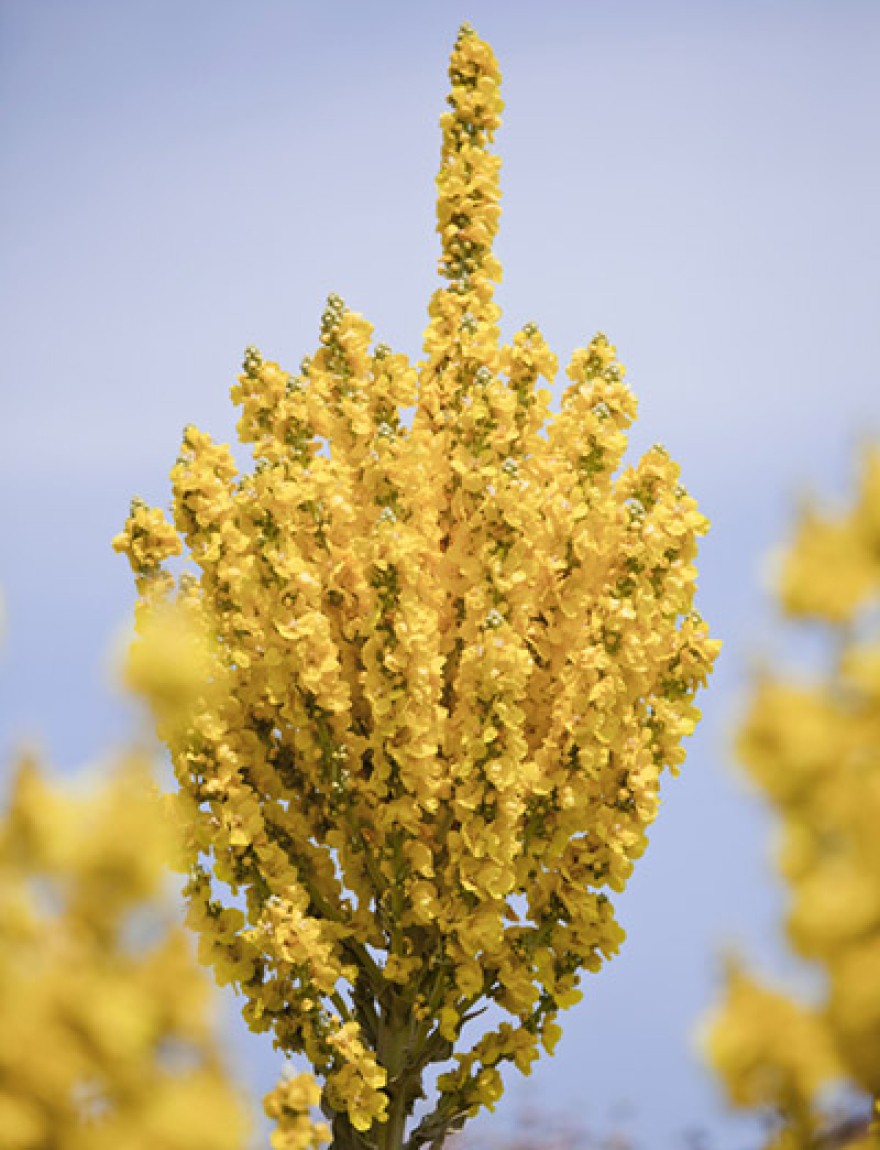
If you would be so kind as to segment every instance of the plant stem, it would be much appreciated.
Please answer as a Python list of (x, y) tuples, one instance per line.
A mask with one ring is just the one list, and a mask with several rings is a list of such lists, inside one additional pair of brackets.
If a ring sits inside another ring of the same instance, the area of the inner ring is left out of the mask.
[(403, 1089), (393, 1090), (390, 1104), (388, 1121), (379, 1127), (378, 1150), (402, 1150), (403, 1145), (406, 1119), (406, 1095)]
[(387, 1074), (388, 1120), (377, 1127), (377, 1150), (402, 1150), (406, 1124), (411, 1098), (411, 1057), (413, 1052), (409, 1048), (412, 1035), (411, 1007), (399, 994), (395, 994), (386, 1004), (381, 1017), (377, 1047), (377, 1055)]

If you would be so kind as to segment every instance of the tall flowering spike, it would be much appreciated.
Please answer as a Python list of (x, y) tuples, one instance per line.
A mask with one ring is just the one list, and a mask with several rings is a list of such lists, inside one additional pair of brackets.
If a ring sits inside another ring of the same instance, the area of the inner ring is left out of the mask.
[[(437, 226), (442, 242), (441, 274), (456, 288), (466, 287), (480, 295), (480, 287), (501, 281), (501, 269), (491, 251), (500, 215), (500, 160), (489, 153), (488, 148), (501, 121), (500, 72), (490, 46), (479, 39), (468, 24), (461, 27), (451, 59), (448, 73), (453, 87), (448, 100), (451, 110), (441, 117), (443, 136), (440, 171), (437, 178), (438, 197)], [(491, 297), (491, 286), (487, 286), (484, 293)]]
[(429, 309), (431, 321), (425, 334), (424, 349), (428, 356), (427, 373), (421, 384), (425, 411), (436, 424), (471, 375), (483, 368), (493, 373), (498, 370), (500, 310), (493, 301), (494, 285), (501, 281), (501, 268), (491, 249), (500, 219), (500, 159), (489, 151), (504, 106), (500, 94), (500, 73), (492, 49), (467, 25), (462, 26), (452, 54), (449, 71), (452, 88), (448, 100), (451, 109), (440, 118), (443, 136), (440, 169), (437, 178), (437, 229), (443, 246), (438, 270), (449, 283), (434, 294)]
[[(501, 1093), (500, 1065), (511, 1061), (523, 1072), (558, 1039), (557, 1013), (578, 1000), (581, 972), (598, 969), (621, 943), (608, 892), (622, 890), (657, 810), (660, 773), (682, 762), (681, 740), (699, 718), (693, 702), (718, 650), (693, 606), (696, 540), (707, 524), (678, 482), (678, 468), (660, 447), (620, 474), (618, 469), (636, 407), (611, 344), (602, 335), (573, 357), (560, 413), (548, 412), (556, 359), (532, 322), (502, 346), (492, 292), (501, 275), (491, 247), (499, 217), (498, 160), (488, 151), (501, 111), (498, 67), (488, 46), (465, 26), (452, 53), (450, 111), (444, 116), (438, 211), (444, 284), (431, 299), (425, 361), (417, 366), (372, 338), (372, 328), (334, 295), (326, 303), (317, 351), (290, 374), (250, 347), (232, 397), (241, 407), (238, 436), (254, 450), (254, 471), (239, 475), (228, 447), (189, 427), (173, 474), (174, 524), (195, 567), (176, 593), (208, 629), (206, 689), (188, 730), (165, 723), (190, 840), (190, 918), (220, 979), (241, 988), (247, 1021), (288, 1053), (305, 1053), (324, 1082), (323, 1103), (338, 1147), (389, 1148), (435, 1144)], [(163, 594), (174, 595), (163, 561), (174, 553), (172, 525), (138, 504), (116, 546), (127, 553), (149, 605), (139, 623), (146, 630)], [(451, 1061), (432, 1105), (418, 1124), (411, 1119), (429, 1067)], [(509, 1020), (486, 1024), (469, 1046), (461, 1032), (490, 1003)], [(245, 898), (233, 906), (215, 878)]]

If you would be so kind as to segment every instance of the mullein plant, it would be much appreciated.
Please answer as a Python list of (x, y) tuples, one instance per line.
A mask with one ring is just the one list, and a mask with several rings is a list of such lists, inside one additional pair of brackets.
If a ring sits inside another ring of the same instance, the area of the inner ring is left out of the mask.
[[(533, 323), (502, 344), (493, 294), (502, 272), (491, 248), (500, 217), (499, 160), (489, 149), (502, 111), (499, 69), (490, 47), (464, 25), (452, 53), (438, 186), (441, 286), (431, 299), (421, 364), (372, 341), (372, 326), (332, 295), (322, 316), (319, 348), (293, 375), (249, 347), (232, 397), (241, 409), (237, 434), (253, 450), (254, 469), (240, 474), (229, 447), (190, 425), (173, 473), (173, 522), (138, 500), (114, 546), (130, 559), (139, 592), (136, 626), (146, 633), (173, 601), (205, 639), (205, 695), (186, 725), (168, 718), (173, 692), (155, 698), (159, 732), (169, 746), (179, 786), (178, 818), (186, 839), (188, 918), (219, 981), (238, 988), (249, 1027), (269, 1032), (284, 1055), (305, 1055), (322, 1084), (321, 1104), (337, 1148), (433, 1147), (502, 1094), (501, 1066), (510, 1061), (523, 1073), (559, 1039), (558, 1013), (580, 999), (579, 979), (617, 951), (623, 938), (608, 893), (622, 891), (657, 811), (660, 774), (684, 761), (680, 743), (699, 719), (694, 700), (719, 648), (694, 608), (696, 538), (707, 528), (666, 450), (655, 446), (634, 467), (620, 467), (636, 404), (605, 336), (573, 354), (559, 412), (548, 410), (557, 361)], [(176, 577), (174, 557), (186, 551), (192, 569)], [(290, 1113), (300, 1113), (305, 1087), (299, 1079)], [(284, 1088), (270, 1105), (284, 1113)], [(441, 1071), (426, 1099), (430, 1070)]]
[(245, 1104), (223, 1070), (222, 1047), (208, 1009), (213, 987), (197, 964), (165, 891), (171, 836), (142, 754), (127, 752), (101, 786), (62, 788), (31, 755), (19, 759), (5, 810), (0, 813), (0, 1145), (11, 1150), (243, 1150), (248, 1127)]
[[(152, 763), (142, 750), (132, 746), (74, 782), (59, 783), (34, 753), (18, 755), (0, 818), (0, 1145), (7, 1150), (244, 1150), (251, 1146), (247, 1100), (228, 1075), (214, 1013), (216, 989), (196, 961), (167, 882), (179, 851), (179, 838), (153, 777)], [(124, 672), (128, 685), (148, 695), (162, 712), (164, 724), (186, 722), (194, 698), (203, 694), (206, 667), (204, 637), (193, 631), (188, 618), (173, 610), (153, 618), (146, 638), (133, 649)], [(329, 1139), (329, 1128), (310, 1117), (321, 1092), (311, 1075), (285, 1076), (264, 1102), (268, 1115), (277, 1121), (272, 1143), (283, 1150), (316, 1150)]]
[(835, 518), (808, 508), (781, 568), (780, 600), (788, 617), (821, 625), (831, 639), (832, 665), (824, 675), (809, 679), (778, 671), (763, 673), (739, 736), (739, 753), (746, 770), (781, 817), (780, 867), (791, 894), (788, 934), (794, 953), (819, 965), (825, 988), (815, 1000), (805, 1002), (762, 982), (739, 964), (731, 967), (723, 999), (706, 1026), (706, 1051), (734, 1106), (769, 1110), (779, 1122), (773, 1145), (781, 1150), (805, 1150), (833, 1144), (823, 1103), (835, 1081), (873, 1099), (874, 1119), (855, 1146), (880, 1148), (880, 639), (876, 627), (880, 588), (880, 449), (865, 456), (859, 492), (851, 508)]

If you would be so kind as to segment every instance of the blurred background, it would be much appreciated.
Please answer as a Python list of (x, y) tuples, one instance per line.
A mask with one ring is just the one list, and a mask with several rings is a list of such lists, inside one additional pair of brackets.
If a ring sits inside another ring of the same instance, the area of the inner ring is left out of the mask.
[[(784, 902), (772, 874), (770, 821), (731, 769), (730, 739), (755, 662), (779, 651), (808, 665), (818, 652), (776, 625), (769, 596), (773, 549), (784, 539), (797, 503), (811, 491), (839, 498), (850, 488), (858, 447), (880, 433), (880, 148), (880, 6), (870, 0), (543, 0), (447, 0), (443, 3), (270, 0), (0, 0), (0, 321), (4, 351), (0, 379), (0, 578), (8, 621), (0, 671), (0, 743), (5, 762), (14, 746), (35, 741), (65, 773), (101, 758), (144, 720), (113, 688), (110, 661), (135, 599), (126, 562), (109, 549), (134, 493), (164, 505), (183, 426), (189, 421), (227, 442), (236, 434), (228, 392), (249, 342), (292, 370), (315, 348), (325, 295), (334, 290), (376, 325), (376, 337), (417, 359), (435, 273), (434, 190), (449, 50), (464, 19), (494, 46), (504, 78), (502, 265), (505, 335), (534, 319), (563, 363), (599, 329), (617, 346), (641, 406), (631, 452), (660, 440), (682, 464), (683, 480), (714, 524), (702, 548), (700, 608), (725, 645), (682, 776), (668, 782), (650, 848), (617, 907), (629, 938), (619, 958), (585, 983), (585, 1000), (566, 1017), (564, 1038), (527, 1081), (512, 1073), (497, 1116), (478, 1119), (474, 1133), (517, 1127), (525, 1110), (605, 1131), (615, 1129), (654, 1150), (707, 1140), (720, 1150), (753, 1146), (757, 1128), (727, 1115), (695, 1049), (694, 1029), (717, 987), (724, 947), (739, 946), (792, 986), (811, 976), (787, 963), (778, 923)], [(279, 1066), (267, 1037), (249, 1037), (228, 995), (229, 1055), (257, 1097), (272, 1086)]]

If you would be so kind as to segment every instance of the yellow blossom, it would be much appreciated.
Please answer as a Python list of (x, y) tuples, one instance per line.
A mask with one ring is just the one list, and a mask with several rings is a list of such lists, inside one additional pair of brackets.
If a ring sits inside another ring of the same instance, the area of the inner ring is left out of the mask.
[(330, 1139), (330, 1129), (323, 1123), (313, 1123), (310, 1117), (310, 1110), (319, 1104), (322, 1089), (310, 1074), (284, 1076), (264, 1100), (264, 1109), (267, 1116), (275, 1121), (276, 1125), (269, 1138), (273, 1150), (316, 1150)]
[[(880, 816), (880, 636), (865, 609), (880, 598), (880, 451), (867, 453), (854, 506), (832, 519), (809, 509), (804, 513), (782, 567), (780, 594), (784, 611), (796, 617), (813, 616), (833, 635), (837, 657), (828, 674), (811, 678), (763, 672), (739, 738), (739, 753), (750, 775), (774, 805), (781, 819), (780, 866), (791, 892), (788, 937), (797, 954), (821, 964), (826, 989), (807, 1006), (758, 985), (739, 972), (730, 979), (725, 1001), (707, 1035), (708, 1053), (736, 1106), (773, 1106), (788, 1121), (782, 1142), (796, 1148), (813, 1146), (823, 1123), (821, 1087), (832, 1076), (877, 1098), (880, 1093)], [(864, 1145), (878, 1145), (876, 1127)]]
[[(373, 341), (372, 327), (334, 295), (327, 299), (316, 352), (291, 373), (250, 347), (232, 395), (240, 410), (238, 437), (253, 449), (254, 471), (238, 474), (228, 448), (190, 426), (172, 474), (174, 526), (197, 575), (178, 583), (163, 562), (175, 551), (162, 516), (137, 505), (116, 547), (128, 555), (146, 602), (183, 599), (204, 630), (205, 684), (183, 726), (158, 716), (185, 803), (191, 924), (202, 934), (202, 956), (243, 994), (245, 1018), (287, 1054), (306, 1054), (324, 1085), (322, 1103), (339, 1146), (398, 1148), (430, 1066), (449, 1060), (464, 1028), (488, 1001), (511, 1017), (487, 1028), (439, 1084), (439, 1097), (409, 1135), (413, 1147), (436, 1142), (501, 1093), (501, 1061), (527, 1072), (540, 1044), (554, 1046), (557, 1013), (580, 999), (579, 977), (616, 953), (623, 937), (607, 893), (624, 887), (658, 809), (660, 776), (683, 761), (681, 742), (700, 717), (694, 704), (719, 648), (694, 610), (696, 541), (708, 525), (680, 484), (678, 467), (660, 447), (621, 469), (636, 404), (613, 346), (601, 333), (572, 357), (559, 411), (549, 410), (558, 362), (532, 322), (503, 344), (494, 292), (502, 271), (492, 249), (500, 218), (499, 160), (490, 149), (502, 109), (499, 68), (489, 46), (464, 25), (453, 50), (436, 192), (442, 284), (430, 300), (421, 364)], [(214, 893), (208, 869), (239, 896), (237, 918)], [(277, 1144), (298, 1146), (298, 1118)]]
[(217, 1040), (207, 1018), (208, 987), (161, 893), (171, 836), (143, 761), (129, 755), (100, 789), (74, 791), (51, 784), (33, 759), (18, 766), (8, 807), (0, 822), (0, 1139), (9, 1150), (116, 1150), (242, 1150), (247, 1126), (242, 1102), (221, 1068)]

